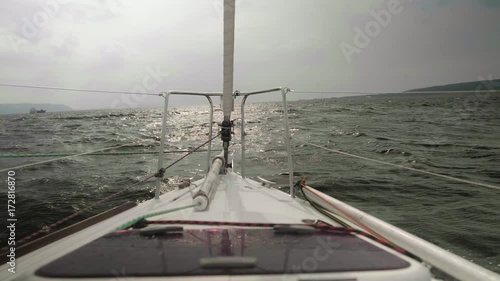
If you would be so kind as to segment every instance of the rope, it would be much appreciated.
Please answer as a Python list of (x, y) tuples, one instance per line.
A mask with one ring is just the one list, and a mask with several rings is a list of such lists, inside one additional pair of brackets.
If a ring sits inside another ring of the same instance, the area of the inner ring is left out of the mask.
[[(154, 173), (150, 175), (120, 191), (113, 194), (85, 208), (70, 215), (35, 232), (23, 238), (16, 243), (22, 244), (45, 232), (50, 232), (54, 228), (64, 223), (80, 214), (85, 212), (121, 194), (135, 186), (145, 182), (150, 179), (154, 177)], [(7, 247), (2, 249), (6, 249)]]
[(221, 133), (219, 132), (218, 134), (202, 144), (186, 154), (177, 160), (175, 161), (171, 164), (164, 168), (162, 169), (165, 170), (171, 167), (179, 162), (188, 156), (195, 152), (202, 147), (216, 138), (220, 136)]
[(118, 146), (110, 147), (92, 151), (82, 153), (74, 154), (67, 156), (48, 160), (32, 163), (4, 169), (0, 169), (0, 172), (15, 170), (32, 166), (48, 163), (61, 160), (70, 158), (80, 156), (91, 154), (102, 151), (110, 150), (119, 148), (135, 144), (136, 143), (128, 143), (130, 144), (126, 144)]
[[(192, 225), (206, 225), (215, 226), (213, 225), (222, 226), (227, 226), (250, 227), (267, 227), (271, 228), (277, 225), (285, 225), (287, 224), (269, 223), (265, 223), (257, 222), (259, 223), (239, 222), (216, 221), (210, 221), (188, 220), (146, 220), (145, 223), (146, 225), (161, 224), (169, 224)], [(344, 230), (344, 228), (337, 228), (340, 230)]]
[[(128, 223), (124, 224), (117, 228), (117, 230), (122, 230), (127, 228), (135, 224), (143, 219), (150, 217), (155, 216), (172, 212), (179, 210), (185, 209), (199, 205), (200, 204), (193, 204), (183, 207), (182, 207), (171, 209), (164, 211), (147, 214), (130, 221)], [(188, 156), (195, 152), (202, 147), (216, 138), (220, 136), (220, 131), (218, 134), (197, 147), (172, 163), (166, 167), (161, 169), (153, 176), (158, 177), (163, 177), (164, 171), (186, 158)]]
[[(123, 193), (133, 187), (145, 182), (154, 177), (162, 177), (165, 170), (171, 167), (199, 149), (220, 135), (220, 133), (214, 137), (205, 142), (201, 145), (197, 147), (171, 164), (164, 168), (160, 169), (157, 173), (153, 174), (147, 176), (141, 180), (129, 186), (124, 189), (109, 196), (101, 200), (54, 223), (37, 231), (30, 235), (23, 238), (16, 243), (20, 244), (24, 243), (45, 232), (48, 232), (52, 229), (75, 217), (80, 214), (109, 200)], [(187, 206), (164, 211), (150, 214), (144, 216), (149, 217), (171, 212), (184, 209), (191, 207), (197, 206), (197, 204)], [(130, 223), (135, 224), (144, 217), (142, 216), (128, 223)], [(54, 159), (47, 161), (37, 162), (40, 163), (44, 163), (62, 159), (67, 157), (62, 158)], [(0, 249), (2, 252), (9, 247), (4, 248)], [(89, 153), (76, 154), (79, 155), (84, 155)], [(126, 224), (119, 227), (123, 227), (128, 224)], [(126, 145), (122, 145), (121, 147)]]
[(200, 203), (196, 204), (193, 204), (181, 207), (166, 210), (147, 214), (138, 217), (118, 227), (116, 230), (123, 230), (128, 228), (134, 225), (140, 221), (147, 218), (155, 216), (157, 216), (181, 210), (191, 208), (193, 208), (199, 205)]
[[(349, 219), (363, 229), (379, 239), (387, 243), (390, 243), (384, 237), (380, 235), (362, 222), (341, 209), (332, 204), (326, 200), (320, 195), (310, 188), (304, 184), (300, 186), (302, 193), (302, 189), (307, 189), (307, 190), (315, 195), (322, 200), (322, 201), (340, 212)], [(303, 194), (307, 200), (307, 201), (312, 202), (304, 193)]]
[(62, 91), (79, 92), (83, 92), (104, 93), (118, 94), (135, 95), (142, 95), (159, 96), (159, 94), (151, 93), (136, 93), (121, 91), (98, 90), (90, 89), (65, 88), (61, 87), (55, 87), (41, 86), (29, 85), (9, 84), (5, 84), (1, 83), (0, 86), (1, 87), (26, 88), (31, 89), (36, 89), (57, 90)]
[[(144, 220), (144, 226), (157, 224), (164, 225), (196, 225), (219, 226), (226, 226), (249, 227), (260, 227), (271, 228), (276, 226), (289, 225), (293, 225), (295, 224), (277, 223), (262, 223), (240, 222), (214, 221), (181, 220)], [(410, 256), (415, 257), (415, 256), (403, 249), (396, 246), (384, 239), (381, 239), (363, 230), (353, 228), (349, 227), (343, 227), (333, 226), (319, 220), (312, 224), (305, 224), (305, 225), (313, 227), (318, 230), (335, 231), (347, 233), (354, 233), (362, 235), (366, 237), (391, 248), (402, 253)]]
[(192, 186), (195, 185), (196, 189), (198, 186), (196, 184), (192, 183), (189, 186), (189, 190), (188, 190), (185, 192), (175, 197), (166, 203), (171, 203), (177, 200), (178, 200), (184, 196), (189, 193), (190, 193), (192, 198), (193, 196), (194, 198), (192, 190)]
[[(74, 155), (69, 153), (41, 153), (39, 154), (0, 154), (0, 158), (27, 158), (48, 157), (58, 157), (69, 156)], [(142, 152), (121, 152), (99, 153), (90, 153), (85, 155), (98, 156), (108, 156), (131, 155), (139, 155), (158, 154), (158, 151), (144, 151)], [(177, 150), (173, 151), (164, 151), (164, 153), (184, 153), (191, 152), (188, 150)], [(206, 150), (200, 150), (199, 152), (206, 152)]]
[(353, 154), (333, 149), (327, 148), (322, 146), (307, 142), (301, 142), (304, 144), (312, 146), (336, 153), (351, 157), (360, 159), (381, 164), (391, 166), (416, 172), (434, 176), (439, 177), (450, 180), (469, 184), (483, 187), (493, 189), (500, 190), (500, 187), (498, 186), (487, 184), (466, 180), (457, 178), (450, 176), (418, 169), (400, 165), (395, 164), (383, 161), (373, 159)]
[(328, 210), (326, 210), (321, 206), (308, 198), (305, 193), (303, 189), (307, 186), (306, 183), (306, 177), (304, 176), (301, 180), (296, 183), (293, 188), (298, 188), (305, 200), (314, 208), (319, 212), (338, 223), (339, 224), (345, 227), (348, 227), (348, 224), (347, 224), (338, 218), (334, 216), (331, 215)]

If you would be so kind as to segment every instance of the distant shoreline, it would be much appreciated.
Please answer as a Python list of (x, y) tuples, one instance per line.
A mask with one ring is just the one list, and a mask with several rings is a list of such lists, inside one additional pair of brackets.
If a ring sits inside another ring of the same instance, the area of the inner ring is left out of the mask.
[(495, 80), (491, 80), (477, 81), (458, 83), (443, 85), (434, 86), (416, 89), (410, 90), (405, 92), (414, 92), (418, 91), (420, 92), (443, 91), (490, 91), (500, 91), (500, 78)]
[[(316, 99), (328, 99), (332, 98), (339, 99), (360, 99), (373, 98), (377, 99), (384, 98), (428, 98), (453, 95), (458, 96), (465, 96), (473, 94), (481, 95), (490, 94), (500, 94), (500, 79), (488, 81), (479, 81), (467, 82), (443, 85), (414, 89), (402, 92), (394, 93), (363, 94), (337, 97), (313, 98)], [(39, 114), (45, 114), (55, 112), (86, 111), (101, 110), (121, 110), (127, 108), (105, 109), (107, 108), (91, 109), (78, 109), (76, 110), (66, 105), (60, 104), (40, 104), (18, 103), (16, 104), (0, 104), (0, 115), (21, 114), (29, 114), (31, 108), (42, 109), (48, 111), (45, 113), (36, 113)], [(259, 101), (262, 102), (275, 102), (273, 101)], [(130, 109), (142, 109), (140, 108), (128, 108)], [(157, 108), (155, 107), (143, 107), (146, 108)], [(348, 95), (349, 91), (344, 94)], [(339, 95), (342, 94), (339, 90)], [(191, 106), (189, 105), (181, 105), (184, 106)], [(462, 91), (469, 91), (467, 92), (460, 92)]]

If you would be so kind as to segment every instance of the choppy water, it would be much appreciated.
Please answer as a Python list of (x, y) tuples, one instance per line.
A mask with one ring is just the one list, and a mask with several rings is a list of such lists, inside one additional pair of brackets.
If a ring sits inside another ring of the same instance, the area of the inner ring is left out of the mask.
[[(307, 176), (308, 184), (457, 254), (500, 273), (500, 191), (471, 186), (345, 157), (301, 144), (299, 139), (367, 157), (495, 185), (500, 184), (500, 96), (450, 96), (438, 96), (332, 99), (292, 102), (290, 110), (294, 143), (294, 163), (297, 174)], [(133, 155), (129, 156), (85, 156), (23, 169), (16, 171), (17, 194), (18, 238), (27, 235), (127, 186), (143, 176), (155, 172), (157, 161), (153, 155)], [(118, 150), (126, 152), (157, 151), (161, 120), (161, 109), (131, 109), (125, 110), (9, 115), (0, 117), (0, 153), (75, 153), (130, 143), (135, 145)], [(247, 173), (251, 176), (261, 176), (286, 186), (287, 177), (279, 174), (286, 172), (286, 152), (283, 142), (282, 108), (279, 103), (247, 104)], [(193, 148), (207, 139), (209, 111), (205, 106), (176, 108), (169, 116), (167, 149), (173, 150)], [(164, 186), (165, 192), (182, 177), (201, 177), (205, 168), (205, 153), (196, 153), (166, 172), (169, 179)], [(77, 218), (79, 220), (130, 200), (143, 200), (152, 198), (154, 182), (148, 182), (100, 207)], [(47, 158), (13, 159), (0, 158), (0, 169)], [(240, 158), (239, 129), (236, 128), (233, 148), (236, 168)], [(166, 163), (172, 162), (182, 154), (167, 154)], [(1, 244), (5, 244), (6, 233), (2, 233)], [(221, 120), (221, 114), (217, 111), (215, 120)], [(217, 151), (221, 146), (218, 140), (214, 145)], [(3, 211), (1, 220), (6, 221)]]

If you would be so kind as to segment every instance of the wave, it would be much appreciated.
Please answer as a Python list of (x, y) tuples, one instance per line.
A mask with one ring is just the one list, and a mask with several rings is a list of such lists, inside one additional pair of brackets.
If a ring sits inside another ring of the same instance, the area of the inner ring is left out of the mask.
[(410, 156), (414, 154), (407, 152), (397, 149), (394, 149), (390, 148), (389, 149), (385, 149), (380, 151), (378, 151), (378, 153), (383, 154), (395, 154), (397, 155)]
[[(500, 127), (495, 122), (500, 116), (495, 104), (489, 104), (490, 109), (473, 112), (476, 120), (489, 119), (488, 125), (482, 127), (469, 120), (460, 121), (461, 114), (445, 107), (454, 100), (435, 100), (425, 106), (423, 99), (410, 105), (403, 99), (390, 103), (373, 99), (364, 108), (359, 101), (340, 100), (303, 101), (291, 110), (290, 127), (297, 129), (293, 136), (324, 144), (330, 141), (343, 151), (357, 152), (361, 155), (375, 154), (395, 162), (443, 173), (494, 184), (500, 178), (498, 153), (500, 149), (493, 138), (500, 133)], [(491, 211), (497, 210), (496, 199), (491, 193), (462, 184), (377, 165), (370, 165), (358, 160), (323, 152), (307, 146), (305, 148), (295, 147), (293, 152), (296, 180), (306, 175), (308, 184), (371, 213), (388, 216), (382, 208), (387, 205), (405, 220), (395, 220), (399, 226), (406, 226), (411, 233), (428, 228), (428, 240), (448, 241), (452, 251), (470, 246), (473, 250), (493, 246), (491, 237), (474, 245), (464, 246), (459, 238), (452, 242), (439, 226), (446, 223), (450, 233), (458, 233), (473, 224), (489, 233), (497, 225), (490, 223), (499, 217), (490, 212), (478, 212), (472, 208), (460, 212), (453, 203), (460, 204), (473, 201)], [(134, 142), (138, 143), (116, 151), (153, 151), (158, 149), (162, 113), (158, 109), (134, 110), (119, 111), (71, 112), (33, 117), (25, 116), (2, 120), (6, 130), (0, 136), (1, 148), (4, 153), (23, 153), (60, 152), (77, 152)], [(133, 183), (156, 170), (155, 156), (131, 156), (81, 157), (19, 170), (19, 187), (27, 193), (20, 214), (26, 218), (26, 229), (31, 233), (42, 225), (70, 214), (74, 208), (82, 208), (82, 202), (90, 204)], [(260, 176), (279, 183), (286, 192), (288, 183), (285, 148), (283, 144), (283, 111), (264, 103), (248, 105), (247, 118), (247, 165), (254, 164), (249, 171), (249, 177)], [(199, 117), (201, 110), (195, 108), (170, 113), (165, 150), (178, 150), (197, 146), (206, 140), (207, 115)], [(205, 153), (191, 155), (184, 163), (170, 169), (167, 174), (189, 177), (202, 175), (205, 162)], [(154, 179), (113, 201), (87, 213), (105, 209), (122, 201), (151, 199)], [(235, 127), (236, 133), (233, 140), (236, 164), (238, 171), (239, 128)], [(2, 165), (28, 163), (37, 159), (2, 159)], [(166, 155), (166, 164), (179, 157), (176, 155)], [(164, 182), (161, 191), (167, 191), (173, 186)], [(487, 265), (478, 253), (473, 259)], [(446, 135), (441, 134), (435, 129), (446, 127)], [(220, 140), (214, 140), (213, 149), (220, 147)], [(434, 132), (442, 138), (430, 138), (428, 134)], [(479, 214), (472, 217), (467, 216), (468, 211)], [(42, 142), (47, 143), (48, 147), (35, 146)], [(453, 222), (456, 226), (449, 226), (447, 222)], [(438, 153), (431, 153), (435, 147)], [(220, 121), (216, 114), (215, 121)]]
[(113, 114), (109, 113), (111, 114), (97, 115), (77, 116), (73, 116), (59, 117), (53, 118), (51, 119), (56, 119), (61, 120), (59, 119), (68, 120), (85, 120), (92, 119), (90, 120), (101, 119), (115, 118), (122, 117), (134, 117), (138, 116), (134, 113), (124, 114)]

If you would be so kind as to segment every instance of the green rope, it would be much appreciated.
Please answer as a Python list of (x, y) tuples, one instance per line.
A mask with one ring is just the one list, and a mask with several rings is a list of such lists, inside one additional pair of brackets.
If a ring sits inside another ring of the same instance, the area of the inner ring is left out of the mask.
[(195, 207), (199, 205), (200, 204), (193, 204), (187, 206), (175, 208), (167, 210), (156, 212), (143, 215), (132, 220), (118, 227), (116, 230), (123, 230), (128, 228), (132, 226), (138, 222), (144, 219), (151, 217), (169, 213), (181, 210)]
[[(74, 154), (66, 153), (41, 153), (39, 154), (0, 154), (0, 158), (25, 158), (46, 157), (59, 157), (70, 156)], [(127, 155), (150, 154), (158, 154), (158, 151), (151, 151), (149, 152), (146, 151), (142, 152), (119, 152), (101, 153), (97, 153), (85, 154), (88, 155), (100, 156), (117, 155)], [(163, 153), (184, 153), (189, 152), (191, 151), (180, 150), (178, 151), (166, 151)], [(206, 152), (206, 150), (202, 150), (204, 151), (196, 151), (199, 152)]]

